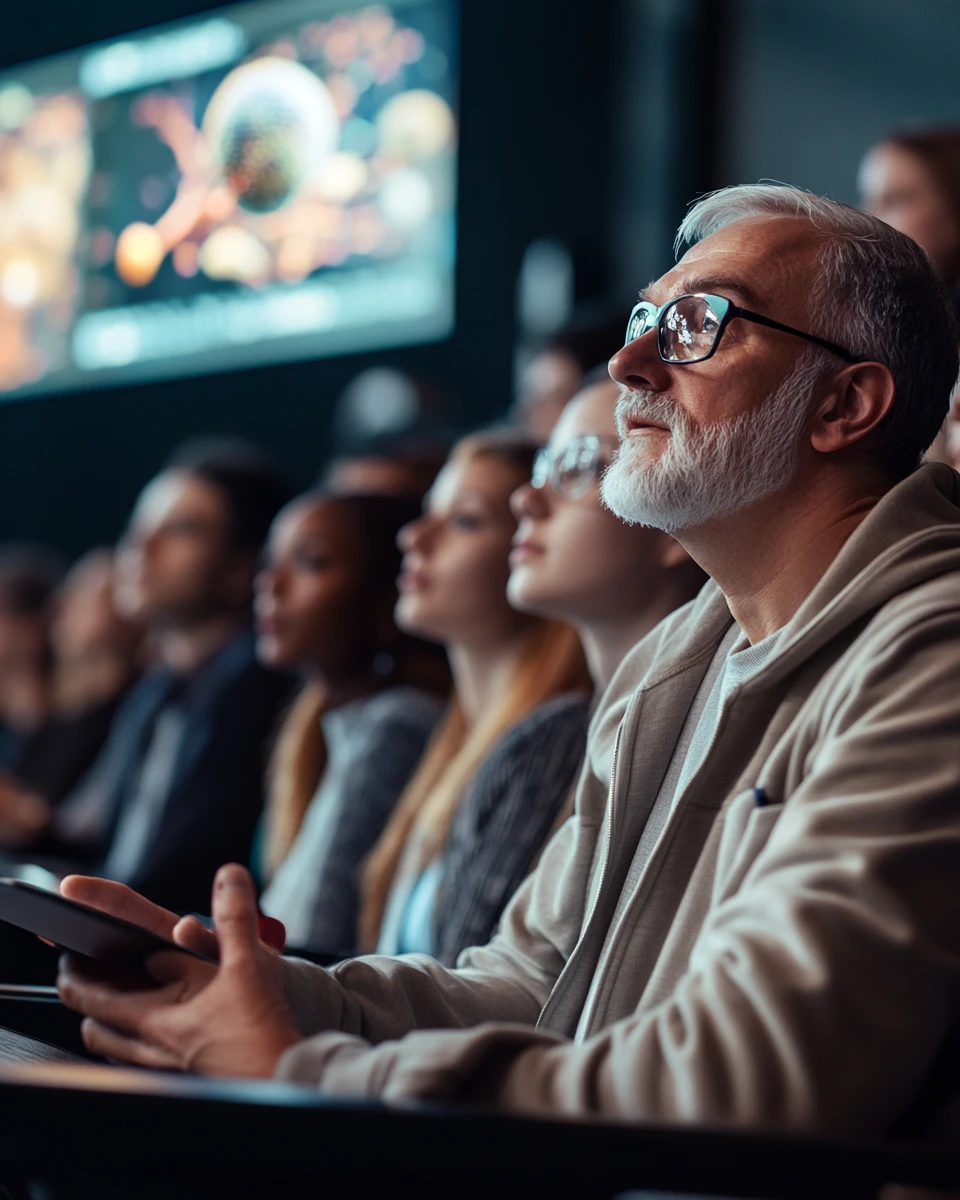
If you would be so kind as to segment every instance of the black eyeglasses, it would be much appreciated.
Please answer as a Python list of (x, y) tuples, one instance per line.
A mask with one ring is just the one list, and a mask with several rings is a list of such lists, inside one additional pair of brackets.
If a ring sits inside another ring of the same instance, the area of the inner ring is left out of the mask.
[(727, 298), (713, 294), (684, 294), (659, 307), (648, 301), (642, 301), (635, 306), (628, 322), (625, 345), (656, 328), (658, 353), (664, 362), (675, 364), (687, 364), (705, 361), (714, 354), (724, 331), (732, 319), (740, 318), (802, 338), (827, 350), (850, 363), (859, 363), (867, 360), (834, 343), (737, 306)]
[(559, 450), (546, 446), (539, 449), (534, 460), (531, 483), (534, 488), (542, 488), (549, 483), (556, 493), (568, 499), (574, 499), (586, 494), (590, 487), (598, 482), (603, 472), (611, 463), (619, 445), (618, 441), (591, 435), (587, 435), (574, 438)]

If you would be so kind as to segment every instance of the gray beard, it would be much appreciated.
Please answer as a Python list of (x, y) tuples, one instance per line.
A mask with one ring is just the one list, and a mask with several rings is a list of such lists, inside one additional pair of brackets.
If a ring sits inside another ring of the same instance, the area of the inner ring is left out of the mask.
[[(631, 524), (641, 524), (672, 533), (701, 526), (710, 521), (736, 513), (788, 487), (795, 478), (799, 463), (799, 450), (813, 392), (823, 373), (823, 358), (817, 351), (804, 355), (759, 408), (728, 421), (697, 428), (679, 406), (651, 392), (622, 391), (617, 404), (617, 425), (623, 442), (617, 457), (602, 480), (602, 500), (613, 513)], [(626, 421), (629, 416), (640, 416), (671, 430), (666, 447), (657, 458), (650, 456), (644, 443), (626, 440)]]

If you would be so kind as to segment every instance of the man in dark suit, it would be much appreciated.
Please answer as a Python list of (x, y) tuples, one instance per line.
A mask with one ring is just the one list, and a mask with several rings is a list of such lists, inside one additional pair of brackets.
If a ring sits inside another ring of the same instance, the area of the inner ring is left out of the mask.
[(260, 550), (273, 517), (288, 497), (287, 489), (258, 458), (234, 445), (191, 446), (177, 455), (140, 495), (118, 554), (117, 606), (147, 626), (158, 663), (129, 695), (117, 716), (108, 743), (79, 788), (51, 815), (50, 842), (60, 851), (85, 848), (99, 859), (98, 873), (127, 883), (166, 906), (179, 911), (206, 909), (215, 868), (229, 860), (247, 861), (262, 804), (264, 764), (268, 742), (290, 689), (290, 680), (261, 668), (255, 658), (250, 623), (252, 586)]

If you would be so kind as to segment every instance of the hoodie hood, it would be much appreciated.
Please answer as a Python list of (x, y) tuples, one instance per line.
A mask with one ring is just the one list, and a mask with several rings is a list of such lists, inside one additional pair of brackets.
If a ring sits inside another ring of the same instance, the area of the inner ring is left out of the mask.
[[(926, 464), (887, 492), (849, 538), (823, 576), (783, 630), (774, 654), (742, 685), (743, 691), (763, 690), (779, 681), (849, 628), (902, 593), (942, 575), (960, 571), (960, 475), (945, 464)], [(692, 602), (665, 619), (627, 655), (610, 684), (607, 702), (600, 704), (591, 729), (589, 757), (598, 777), (609, 777), (619, 727), (634, 692), (652, 688), (699, 664), (704, 672), (732, 620), (726, 597), (711, 579)], [(691, 703), (696, 691), (696, 677), (690, 689)]]
[(960, 570), (960, 475), (944, 463), (927, 463), (886, 493), (846, 542), (817, 585), (784, 628), (777, 651), (745, 687), (767, 686), (806, 660), (842, 632), (898, 596), (937, 577)]

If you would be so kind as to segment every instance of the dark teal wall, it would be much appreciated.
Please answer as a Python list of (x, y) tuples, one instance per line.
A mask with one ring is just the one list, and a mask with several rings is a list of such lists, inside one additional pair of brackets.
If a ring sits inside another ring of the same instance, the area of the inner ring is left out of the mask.
[(865, 149), (885, 133), (904, 126), (960, 121), (960, 1), (951, 0), (806, 0), (798, 4), (767, 0), (739, 0), (734, 8), (737, 36), (731, 43), (723, 152), (730, 182), (753, 182), (764, 176), (791, 182), (850, 203), (856, 203), (856, 168)]
[[(177, 441), (190, 434), (222, 431), (250, 435), (278, 453), (296, 480), (306, 485), (327, 453), (331, 404), (349, 377), (374, 360), (431, 376), (457, 398), (457, 418), (464, 427), (503, 412), (512, 386), (515, 275), (523, 250), (533, 237), (553, 234), (571, 243), (594, 288), (610, 283), (621, 295), (636, 290), (670, 261), (670, 237), (687, 201), (702, 189), (774, 177), (853, 201), (856, 166), (865, 147), (887, 129), (905, 124), (960, 119), (960, 0), (568, 0), (464, 0), (459, 303), (459, 329), (447, 344), (376, 357), (330, 360), (104, 392), (45, 398), (0, 408), (0, 539), (38, 537), (69, 553), (115, 536), (139, 487)], [(95, 6), (68, 0), (32, 0), (5, 11), (0, 66), (203, 10), (202, 0), (103, 0)]]
[(847, 202), (856, 202), (856, 170), (865, 149), (891, 128), (960, 121), (960, 0), (624, 0), (623, 33), (618, 43), (614, 107), (619, 151), (613, 159), (618, 178), (613, 197), (616, 281), (622, 290), (636, 290), (671, 261), (670, 240), (687, 203), (702, 191), (725, 185), (771, 179), (796, 184)]

